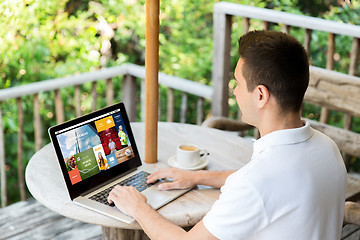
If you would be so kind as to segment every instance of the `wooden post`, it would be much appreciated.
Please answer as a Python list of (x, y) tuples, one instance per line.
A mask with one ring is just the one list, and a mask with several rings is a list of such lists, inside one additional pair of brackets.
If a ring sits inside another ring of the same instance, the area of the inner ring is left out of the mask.
[(114, 94), (113, 83), (112, 78), (110, 78), (106, 80), (107, 89), (106, 92), (106, 97), (107, 105), (112, 105), (113, 103), (114, 98)]
[(247, 33), (249, 31), (250, 25), (250, 18), (244, 18), (243, 21), (243, 34)]
[(95, 111), (97, 109), (96, 105), (97, 95), (96, 87), (97, 89), (97, 82), (95, 81), (96, 82), (92, 82), (91, 93), (92, 102), (91, 111)]
[(35, 143), (35, 147), (36, 151), (40, 150), (42, 146), (42, 130), (40, 112), (40, 106), (38, 96), (38, 94), (34, 94), (34, 103), (33, 107), (34, 111), (33, 115), (34, 115), (33, 121), (34, 123), (34, 131)]
[(128, 117), (130, 121), (136, 121), (136, 92), (137, 88), (136, 83), (136, 78), (130, 75), (125, 75), (123, 79), (123, 84), (122, 89), (123, 96), (122, 98), (125, 106), (127, 110)]
[(290, 32), (290, 26), (285, 24), (284, 23), (282, 30), (283, 32), (289, 34)]
[(167, 91), (167, 122), (173, 122), (174, 118), (174, 89), (170, 88), (168, 88)]
[[(351, 75), (356, 76), (358, 72), (358, 68), (360, 49), (360, 39), (354, 37), (351, 49), (350, 62), (348, 74)], [(346, 114), (345, 116), (344, 127), (347, 130), (351, 130), (352, 122), (352, 117), (350, 114)]]
[(7, 204), (7, 183), (6, 168), (5, 153), (4, 140), (3, 125), (2, 120), (1, 101), (0, 104), (0, 165), (1, 193), (1, 207), (5, 207)]
[(311, 40), (312, 30), (310, 29), (305, 29), (305, 33), (304, 46), (306, 52), (309, 58), (310, 54), (310, 48)]
[(161, 94), (159, 90), (158, 95), (159, 93), (158, 98), (158, 121), (161, 121)]
[(140, 97), (141, 107), (141, 121), (144, 122), (145, 122), (145, 98), (146, 88), (145, 81), (143, 78), (141, 81), (141, 87), (140, 85), (141, 89)]
[(145, 163), (157, 163), (157, 151), (158, 107), (158, 93), (159, 95), (158, 85), (159, 52), (158, 54), (159, 46), (159, 0), (146, 0), (146, 42), (145, 75), (146, 94), (145, 99)]
[(228, 105), (229, 91), (228, 87), (230, 66), (231, 35), (231, 24), (232, 20), (231, 15), (226, 15), (222, 13), (214, 12), (214, 23), (213, 30), (214, 28), (213, 37), (214, 41), (213, 50), (212, 75), (212, 79), (214, 91), (212, 102), (212, 112), (213, 116), (221, 116), (228, 117)]
[[(329, 33), (328, 38), (328, 45), (327, 56), (326, 69), (334, 70), (334, 62), (335, 44), (335, 37), (336, 35), (332, 33)], [(321, 109), (320, 122), (325, 123), (327, 123), (330, 115), (330, 111), (328, 108), (324, 107)]]
[(18, 113), (18, 139), (17, 154), (18, 174), (19, 191), (20, 191), (21, 200), (24, 201), (26, 200), (25, 182), (24, 177), (23, 156), (23, 146), (24, 126), (24, 114), (22, 106), (21, 98), (17, 98), (16, 101), (17, 101)]
[[(349, 69), (348, 71), (349, 75), (353, 75), (356, 76), (358, 72), (358, 68), (360, 49), (360, 39), (358, 38), (354, 38), (352, 43), (350, 55), (350, 62)], [(352, 125), (353, 119), (351, 114), (346, 114), (344, 120), (344, 129), (352, 131)], [(346, 166), (348, 170), (350, 168), (351, 160), (351, 155), (347, 154), (343, 154), (343, 158)]]
[[(312, 30), (310, 29), (305, 29), (304, 47), (304, 48), (307, 54), (309, 62), (309, 65), (313, 64), (312, 63), (312, 59), (310, 57), (310, 46), (311, 42)], [(301, 116), (305, 117), (304, 116), (304, 102), (302, 103), (301, 112)]]
[(326, 69), (334, 70), (334, 62), (335, 44), (335, 39), (336, 35), (332, 33), (329, 33), (328, 40), (327, 58), (326, 65)]
[(263, 21), (263, 29), (265, 30), (269, 30), (270, 27), (270, 23), (267, 21)]
[[(55, 101), (56, 119), (58, 124), (64, 122), (65, 120), (64, 110), (63, 105), (61, 94), (61, 93), (60, 89), (56, 89), (58, 90), (55, 90)], [(38, 98), (38, 95), (37, 96)], [(40, 116), (40, 113), (39, 114)]]
[(200, 97), (199, 96), (197, 103), (197, 125), (201, 125), (201, 124), (203, 121), (203, 106), (204, 98)]
[(74, 89), (75, 89), (74, 95), (75, 103), (75, 107), (76, 117), (80, 117), (81, 115), (81, 92), (80, 85), (75, 85)]
[(351, 75), (352, 75), (356, 76), (358, 73), (358, 67), (360, 55), (360, 38), (354, 38), (352, 43), (350, 60), (349, 73)]
[(181, 123), (185, 123), (186, 121), (187, 105), (188, 100), (188, 96), (186, 92), (185, 91), (182, 95), (181, 108), (180, 117), (180, 121)]

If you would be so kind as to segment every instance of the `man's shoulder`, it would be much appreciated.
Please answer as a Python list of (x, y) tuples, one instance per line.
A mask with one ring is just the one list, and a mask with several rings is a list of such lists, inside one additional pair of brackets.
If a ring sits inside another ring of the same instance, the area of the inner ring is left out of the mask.
[(337, 145), (334, 140), (325, 134), (315, 129), (313, 129), (314, 135), (313, 133), (313, 137), (310, 140), (313, 142), (311, 143), (317, 144), (323, 148), (328, 148), (330, 147), (335, 149), (339, 151), (339, 149)]

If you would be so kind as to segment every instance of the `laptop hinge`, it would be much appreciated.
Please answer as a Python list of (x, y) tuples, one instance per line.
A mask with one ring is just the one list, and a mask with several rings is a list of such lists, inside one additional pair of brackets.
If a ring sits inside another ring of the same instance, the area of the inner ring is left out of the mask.
[(117, 176), (106, 181), (100, 184), (95, 187), (93, 187), (86, 191), (81, 194), (80, 195), (80, 196), (84, 196), (101, 188), (110, 183), (115, 181), (120, 178), (121, 178), (128, 174), (137, 170), (137, 168), (133, 169), (131, 169), (126, 172), (123, 173), (118, 176)]

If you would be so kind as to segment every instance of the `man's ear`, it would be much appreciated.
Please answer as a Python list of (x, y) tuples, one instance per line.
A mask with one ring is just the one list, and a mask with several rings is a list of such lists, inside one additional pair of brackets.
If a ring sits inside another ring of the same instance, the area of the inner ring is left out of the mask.
[(265, 106), (269, 101), (270, 97), (270, 93), (267, 87), (263, 85), (258, 85), (256, 88), (257, 104), (259, 108), (264, 108)]

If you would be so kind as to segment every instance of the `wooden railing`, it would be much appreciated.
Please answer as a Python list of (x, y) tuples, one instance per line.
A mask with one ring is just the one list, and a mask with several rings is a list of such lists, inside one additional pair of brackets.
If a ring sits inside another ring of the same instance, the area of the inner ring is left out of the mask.
[[(74, 86), (75, 113), (77, 117), (82, 114), (81, 105), (81, 85), (91, 82), (91, 97), (92, 101), (91, 110), (97, 109), (97, 83), (102, 80), (106, 80), (106, 104), (111, 105), (114, 100), (114, 77), (123, 76), (122, 89), (122, 100), (126, 106), (130, 121), (135, 121), (138, 109), (136, 107), (139, 98), (137, 95), (138, 86), (136, 79), (142, 79), (141, 90), (141, 113), (143, 113), (144, 103), (145, 84), (143, 84), (145, 77), (145, 68), (132, 64), (123, 64), (123, 65), (68, 77), (53, 79), (0, 90), (0, 153), (1, 207), (8, 205), (8, 197), (5, 156), (5, 140), (3, 124), (2, 104), (6, 104), (11, 99), (16, 99), (18, 115), (17, 150), (17, 171), (20, 195), (22, 200), (26, 200), (26, 192), (24, 178), (23, 153), (24, 140), (23, 135), (25, 134), (24, 123), (25, 115), (22, 104), (24, 96), (33, 96), (33, 119), (35, 146), (36, 151), (40, 149), (43, 145), (42, 127), (42, 121), (40, 113), (40, 108), (39, 93), (55, 91), (55, 96), (54, 103), (55, 107), (56, 123), (65, 122), (64, 105), (61, 94), (61, 89)], [(161, 73), (159, 73), (159, 84), (166, 87), (168, 92), (167, 101), (167, 121), (174, 121), (174, 91), (178, 91), (182, 92), (182, 100), (180, 118), (180, 122), (185, 122), (188, 109), (187, 103), (189, 94), (197, 96), (197, 124), (201, 123), (203, 119), (203, 103), (204, 99), (211, 99), (213, 91), (211, 87), (188, 80)], [(140, 119), (143, 119), (143, 114)], [(13, 143), (6, 143), (7, 145)]]
[[(328, 39), (326, 65), (326, 69), (334, 70), (335, 39), (337, 35), (341, 35), (348, 36), (353, 38), (351, 49), (349, 53), (350, 57), (350, 62), (348, 70), (348, 75), (357, 75), (359, 66), (360, 38), (360, 26), (342, 23), (311, 17), (298, 15), (266, 9), (259, 8), (224, 2), (214, 4), (214, 24), (213, 29), (214, 47), (212, 75), (212, 79), (214, 88), (214, 95), (212, 103), (212, 114), (215, 116), (228, 116), (228, 87), (230, 67), (231, 36), (232, 28), (232, 20), (233, 16), (243, 17), (243, 33), (248, 32), (251, 26), (251, 20), (258, 20), (262, 21), (263, 29), (269, 30), (271, 23), (282, 27), (283, 31), (289, 33), (292, 27), (297, 27), (304, 30), (304, 46), (310, 58), (310, 45), (312, 38), (312, 32), (317, 31), (328, 33)], [(329, 116), (329, 108), (322, 108), (320, 122), (327, 123)], [(351, 115), (347, 114), (345, 118), (345, 129), (351, 129)], [(315, 73), (319, 72), (315, 67), (310, 70)], [(316, 46), (318, 48), (327, 46)]]

